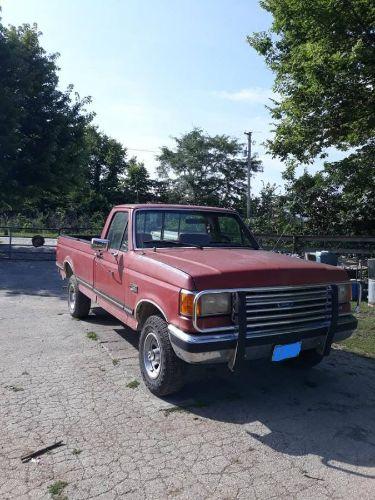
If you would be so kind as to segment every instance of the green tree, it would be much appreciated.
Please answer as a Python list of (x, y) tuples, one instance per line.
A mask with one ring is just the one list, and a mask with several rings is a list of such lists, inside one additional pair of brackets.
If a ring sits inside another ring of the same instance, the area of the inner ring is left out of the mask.
[(286, 195), (279, 194), (280, 187), (275, 184), (267, 183), (263, 185), (258, 195), (252, 199), (251, 208), (252, 217), (251, 222), (251, 229), (258, 234), (264, 233), (277, 234), (293, 232), (296, 224), (293, 216), (292, 216), (288, 207)]
[(287, 177), (286, 201), (292, 214), (306, 220), (304, 231), (312, 233), (357, 235), (366, 234), (375, 234), (375, 165), (372, 158), (366, 152), (362, 151), (358, 154), (350, 155), (340, 163), (340, 168), (337, 168), (337, 163), (325, 163), (324, 170), (312, 176), (306, 172), (297, 179), (292, 171)]
[(375, 6), (372, 0), (261, 0), (260, 5), (274, 16), (270, 32), (255, 33), (248, 38), (249, 43), (265, 58), (266, 62), (275, 74), (275, 89), (279, 96), (270, 108), (275, 125), (275, 136), (268, 143), (271, 153), (281, 158), (303, 163), (312, 162), (317, 156), (325, 157), (327, 148), (334, 147), (344, 151), (356, 147), (356, 155), (361, 158), (374, 156), (375, 148), (374, 136), (375, 120), (374, 116), (375, 102), (375, 38), (374, 34), (375, 18)]
[(339, 207), (339, 211), (336, 216), (340, 222), (340, 232), (344, 234), (353, 234), (364, 235), (368, 234), (375, 235), (375, 165), (372, 145), (364, 146), (359, 152), (350, 155), (340, 162), (340, 168), (337, 168), (336, 163), (325, 163), (324, 171), (325, 179), (325, 183), (338, 201)]
[(86, 152), (85, 161), (85, 169), (86, 181), (83, 193), (90, 198), (89, 211), (108, 211), (111, 206), (118, 203), (122, 203), (126, 201), (124, 196), (122, 182), (127, 170), (127, 154), (126, 149), (121, 143), (114, 139), (99, 131), (97, 127), (89, 126), (86, 130), (84, 143)]
[[(184, 203), (190, 203), (208, 205), (222, 205), (232, 207), (241, 206), (246, 186), (246, 160), (243, 156), (243, 145), (237, 139), (222, 135), (209, 136), (200, 129), (195, 128), (190, 132), (184, 134), (179, 138), (175, 137), (176, 145), (175, 151), (164, 146), (158, 158), (159, 163), (158, 171), (163, 181), (171, 176), (175, 192), (179, 193), (179, 202)], [(253, 171), (258, 171), (261, 167), (260, 162), (254, 158), (253, 163)]]
[(142, 162), (138, 162), (136, 158), (131, 158), (128, 165), (126, 177), (124, 178), (122, 183), (124, 195), (127, 203), (143, 203), (153, 200), (153, 195), (152, 191), (153, 185), (153, 181), (151, 181), (148, 171)]
[(341, 203), (339, 194), (333, 186), (327, 180), (326, 176), (321, 172), (313, 175), (305, 171), (302, 175), (296, 178), (294, 174), (289, 175), (286, 187), (285, 203), (294, 224), (293, 232), (298, 233), (325, 234), (338, 232), (341, 222), (340, 217)]
[(58, 81), (56, 61), (57, 54), (48, 55), (39, 43), (40, 34), (36, 26), (24, 25), (20, 27), (4, 27), (0, 22), (0, 184), (2, 188), (0, 192), (0, 208), (4, 211), (9, 211), (35, 207), (43, 210), (56, 207), (59, 201), (73, 189), (84, 182), (84, 172), (83, 163), (85, 155), (84, 137), (86, 127), (92, 117), (83, 109), (89, 100), (72, 93), (72, 86), (64, 91), (58, 89)]

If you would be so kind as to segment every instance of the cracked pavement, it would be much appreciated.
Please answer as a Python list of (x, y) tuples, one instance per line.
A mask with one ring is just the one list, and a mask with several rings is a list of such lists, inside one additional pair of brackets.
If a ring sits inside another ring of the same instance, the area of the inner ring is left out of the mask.
[[(68, 483), (54, 499), (174, 498), (215, 499), (254, 498), (293, 498), (297, 499), (344, 498), (369, 499), (375, 497), (375, 361), (337, 349), (318, 367), (307, 373), (268, 364), (255, 363), (246, 367), (242, 373), (233, 375), (224, 367), (190, 367), (187, 385), (179, 395), (160, 400), (148, 392), (142, 383), (138, 367), (137, 335), (96, 307), (86, 322), (73, 320), (68, 313), (63, 282), (59, 279), (53, 262), (0, 262), (0, 430), (0, 499), (52, 498), (47, 489), (58, 480)], [(21, 456), (59, 441), (65, 444), (27, 463), (21, 463)], [(87, 338), (88, 332), (96, 332), (97, 340)]]

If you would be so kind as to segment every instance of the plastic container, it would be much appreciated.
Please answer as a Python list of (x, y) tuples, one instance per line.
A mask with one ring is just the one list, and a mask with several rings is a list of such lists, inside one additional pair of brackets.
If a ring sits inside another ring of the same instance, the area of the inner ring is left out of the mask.
[(318, 251), (314, 252), (310, 252), (304, 255), (307, 260), (310, 260), (318, 262), (335, 266), (337, 266), (338, 262), (338, 258), (336, 254), (329, 251)]
[(368, 282), (368, 305), (370, 306), (375, 307), (375, 279), (369, 279)]
[(357, 301), (359, 296), (360, 284), (355, 280), (351, 280), (352, 299), (353, 301)]
[(368, 278), (374, 280), (375, 280), (375, 259), (368, 259)]

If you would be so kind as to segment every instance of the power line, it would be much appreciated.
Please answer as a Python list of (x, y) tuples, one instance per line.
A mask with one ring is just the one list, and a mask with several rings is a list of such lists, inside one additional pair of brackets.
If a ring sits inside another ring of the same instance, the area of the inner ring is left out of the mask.
[(154, 153), (159, 153), (159, 151), (153, 150), (143, 149), (129, 148), (125, 148), (129, 151), (147, 152)]

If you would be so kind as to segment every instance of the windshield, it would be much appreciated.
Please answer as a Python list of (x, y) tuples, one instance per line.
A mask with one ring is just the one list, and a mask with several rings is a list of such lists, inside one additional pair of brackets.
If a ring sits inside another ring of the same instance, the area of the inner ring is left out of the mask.
[(220, 212), (180, 210), (144, 210), (136, 212), (135, 234), (137, 248), (144, 248), (174, 246), (189, 247), (193, 246), (202, 247), (244, 247), (258, 249), (257, 243), (239, 217), (235, 214)]

